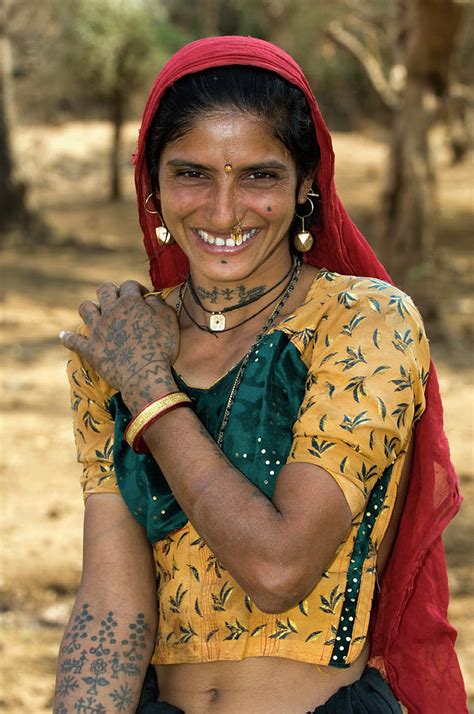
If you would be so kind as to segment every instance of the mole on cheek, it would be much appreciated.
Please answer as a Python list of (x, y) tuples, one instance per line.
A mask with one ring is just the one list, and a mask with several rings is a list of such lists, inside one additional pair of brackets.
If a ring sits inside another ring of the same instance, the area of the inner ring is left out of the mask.
[(268, 213), (272, 212), (272, 208), (271, 206), (267, 206), (267, 212), (270, 212)]

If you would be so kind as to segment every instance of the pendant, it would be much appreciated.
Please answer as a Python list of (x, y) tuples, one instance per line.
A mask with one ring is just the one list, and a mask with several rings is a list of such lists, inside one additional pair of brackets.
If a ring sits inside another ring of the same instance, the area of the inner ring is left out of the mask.
[(294, 244), (297, 250), (301, 252), (306, 252), (310, 250), (313, 244), (313, 237), (308, 231), (302, 231), (296, 235), (294, 239)]
[(211, 331), (215, 332), (219, 332), (225, 330), (226, 322), (225, 315), (221, 313), (213, 313), (210, 317), (209, 327)]

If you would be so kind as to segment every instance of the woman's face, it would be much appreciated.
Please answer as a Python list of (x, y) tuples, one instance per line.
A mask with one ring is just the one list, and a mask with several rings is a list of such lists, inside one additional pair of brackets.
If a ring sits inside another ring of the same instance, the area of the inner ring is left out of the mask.
[[(161, 154), (159, 166), (159, 194), (163, 218), (169, 231), (188, 257), (192, 271), (201, 277), (218, 282), (228, 282), (245, 279), (255, 273), (268, 272), (278, 275), (288, 267), (288, 230), (294, 216), (296, 200), (303, 202), (311, 184), (310, 179), (300, 189), (297, 196), (297, 178), (294, 160), (281, 142), (275, 138), (266, 124), (259, 119), (250, 115), (229, 111), (200, 118), (188, 133), (165, 147)], [(230, 237), (235, 221), (241, 221), (243, 235), (241, 245)]]

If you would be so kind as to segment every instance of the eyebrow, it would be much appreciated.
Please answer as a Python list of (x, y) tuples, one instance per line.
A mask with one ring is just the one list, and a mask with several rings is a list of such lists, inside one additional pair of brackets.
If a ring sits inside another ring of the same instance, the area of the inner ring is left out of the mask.
[[(259, 171), (267, 169), (281, 170), (288, 171), (288, 166), (280, 161), (273, 160), (270, 160), (244, 167), (244, 170), (249, 171)], [(183, 159), (176, 158), (178, 159), (170, 159), (167, 163), (168, 166), (175, 167), (185, 167), (197, 171), (210, 170), (210, 167)]]

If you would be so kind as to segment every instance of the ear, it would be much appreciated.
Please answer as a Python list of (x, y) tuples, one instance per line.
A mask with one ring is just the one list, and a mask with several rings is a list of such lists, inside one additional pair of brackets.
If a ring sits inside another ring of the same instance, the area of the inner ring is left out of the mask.
[(313, 176), (308, 176), (302, 183), (298, 191), (297, 199), (297, 203), (304, 203), (311, 188), (313, 180)]

